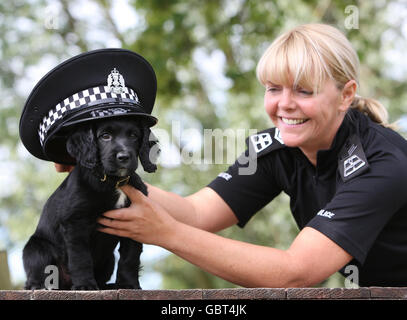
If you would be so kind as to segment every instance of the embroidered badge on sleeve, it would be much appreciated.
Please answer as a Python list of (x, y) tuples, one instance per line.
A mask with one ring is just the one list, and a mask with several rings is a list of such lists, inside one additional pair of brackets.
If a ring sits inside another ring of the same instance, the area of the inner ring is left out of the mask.
[(338, 167), (343, 181), (346, 181), (364, 172), (368, 169), (369, 165), (359, 138), (357, 135), (352, 135), (345, 144), (340, 153), (340, 156), (338, 162)]

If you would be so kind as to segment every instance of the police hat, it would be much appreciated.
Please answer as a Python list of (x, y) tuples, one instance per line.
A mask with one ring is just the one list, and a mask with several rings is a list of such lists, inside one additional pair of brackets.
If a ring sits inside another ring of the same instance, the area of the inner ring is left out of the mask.
[(78, 55), (60, 64), (44, 76), (33, 89), (27, 100), (22, 113), (19, 127), (21, 140), (29, 152), (38, 158), (65, 164), (74, 164), (75, 160), (66, 152), (66, 141), (70, 131), (75, 129), (75, 125), (80, 123), (113, 117), (133, 116), (143, 120), (148, 127), (156, 124), (157, 119), (151, 115), (156, 95), (157, 86), (155, 73), (151, 66), (143, 57), (131, 51), (122, 49), (102, 49), (88, 52)]

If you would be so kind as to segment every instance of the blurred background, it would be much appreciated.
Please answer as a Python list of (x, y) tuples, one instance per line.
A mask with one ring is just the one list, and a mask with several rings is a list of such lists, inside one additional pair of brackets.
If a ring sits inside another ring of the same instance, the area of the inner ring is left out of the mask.
[[(407, 1), (362, 0), (358, 1), (334, 0), (255, 1), (251, 0), (119, 0), (115, 1), (99, 0), (16, 0), (0, 2), (0, 283), (0, 289), (21, 289), (25, 280), (22, 264), (22, 248), (36, 227), (43, 204), (65, 177), (66, 173), (57, 173), (52, 163), (39, 160), (29, 154), (19, 140), (19, 118), (26, 99), (37, 81), (60, 62), (84, 51), (108, 47), (120, 47), (138, 52), (151, 63), (157, 75), (158, 87), (157, 99), (153, 113), (160, 120), (153, 130), (161, 137), (162, 152), (159, 170), (154, 174), (140, 173), (145, 181), (162, 188), (185, 196), (202, 188), (232, 163), (226, 159), (215, 165), (204, 151), (204, 129), (236, 130), (263, 129), (272, 126), (263, 109), (263, 89), (256, 79), (255, 72), (256, 63), (265, 49), (278, 34), (298, 24), (320, 22), (332, 24), (344, 32), (357, 50), (362, 65), (360, 95), (375, 98), (387, 106), (392, 121), (399, 121), (401, 133), (406, 134), (405, 115), (407, 108), (407, 63), (404, 55), (407, 51)], [(153, 246), (146, 246), (142, 255), (143, 270), (140, 284), (144, 289), (185, 288), (214, 288), (235, 287), (234, 285), (206, 273), (164, 250)], [(258, 213), (243, 230), (235, 226), (221, 233), (231, 238), (284, 249), (288, 247), (298, 231), (290, 214), (288, 197), (282, 195)], [(244, 140), (225, 140), (211, 148), (225, 152), (227, 144), (236, 143), (237, 150), (244, 150)], [(338, 273), (320, 285), (328, 287), (344, 287), (344, 280)]]

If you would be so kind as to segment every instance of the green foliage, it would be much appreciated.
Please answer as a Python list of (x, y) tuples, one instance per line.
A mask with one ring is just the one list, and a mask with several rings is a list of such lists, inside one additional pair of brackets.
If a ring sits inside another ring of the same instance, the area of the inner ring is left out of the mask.
[[(392, 61), (385, 56), (389, 50), (401, 50), (400, 43), (403, 39), (400, 22), (390, 19), (388, 8), (399, 1), (354, 1), (330, 0), (262, 1), (240, 0), (207, 1), (189, 0), (132, 0), (128, 9), (138, 18), (120, 27), (120, 20), (127, 16), (124, 11), (114, 16), (113, 1), (98, 0), (78, 1), (58, 1), (33, 0), (28, 2), (20, 1), (3, 1), (0, 5), (0, 86), (3, 94), (0, 103), (0, 159), (8, 169), (1, 168), (1, 176), (6, 171), (9, 178), (0, 182), (0, 230), (7, 236), (0, 236), (0, 249), (18, 247), (24, 243), (35, 228), (43, 203), (66, 175), (56, 173), (52, 165), (27, 155), (18, 139), (18, 122), (24, 102), (36, 81), (58, 62), (82, 51), (113, 45), (137, 51), (149, 60), (157, 73), (158, 93), (154, 114), (160, 119), (156, 129), (163, 129), (170, 133), (174, 126), (172, 121), (179, 121), (183, 130), (194, 128), (203, 133), (203, 129), (263, 129), (271, 125), (262, 107), (263, 88), (257, 82), (254, 71), (257, 62), (265, 48), (280, 32), (298, 24), (312, 22), (330, 23), (342, 29), (347, 34), (357, 50), (361, 61), (361, 95), (377, 98), (387, 105), (392, 119), (396, 119), (406, 112), (407, 85), (404, 77), (392, 77)], [(281, 196), (259, 212), (243, 230), (236, 227), (223, 231), (222, 235), (244, 241), (286, 249), (298, 231), (290, 214), (287, 197)], [(229, 165), (224, 164), (188, 164), (162, 165), (155, 175), (142, 174), (145, 180), (164, 189), (187, 195), (202, 188)], [(153, 267), (163, 274), (165, 288), (207, 288), (230, 287), (234, 285), (207, 274), (174, 256), (170, 256)], [(356, 5), (359, 10), (359, 29), (347, 30), (344, 26), (346, 5)], [(178, 151), (188, 151), (184, 136), (180, 139), (175, 135), (170, 141)], [(223, 61), (220, 72), (221, 82), (209, 74), (210, 64)], [(84, 3), (92, 8), (86, 19), (79, 13)], [(335, 276), (326, 286), (341, 286), (344, 282)], [(219, 57), (208, 64), (203, 57)], [(243, 142), (238, 145), (239, 151), (244, 148)], [(201, 160), (205, 151), (201, 146)]]

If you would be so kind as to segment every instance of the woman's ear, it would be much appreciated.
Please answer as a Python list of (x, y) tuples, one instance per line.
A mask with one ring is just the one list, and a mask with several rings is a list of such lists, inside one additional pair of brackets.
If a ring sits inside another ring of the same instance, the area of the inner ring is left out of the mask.
[(67, 141), (66, 147), (68, 152), (72, 157), (76, 159), (76, 162), (84, 167), (91, 169), (95, 168), (98, 163), (98, 148), (93, 130), (91, 127), (78, 128), (79, 129), (71, 134)]
[(346, 112), (355, 98), (357, 88), (357, 84), (355, 80), (349, 80), (344, 86), (341, 92), (341, 100), (342, 102), (339, 109), (341, 111)]
[(156, 162), (159, 155), (160, 151), (158, 140), (155, 136), (151, 131), (149, 127), (143, 127), (143, 135), (142, 142), (140, 147), (139, 154), (140, 161), (143, 167), (144, 171), (151, 173), (157, 170)]

